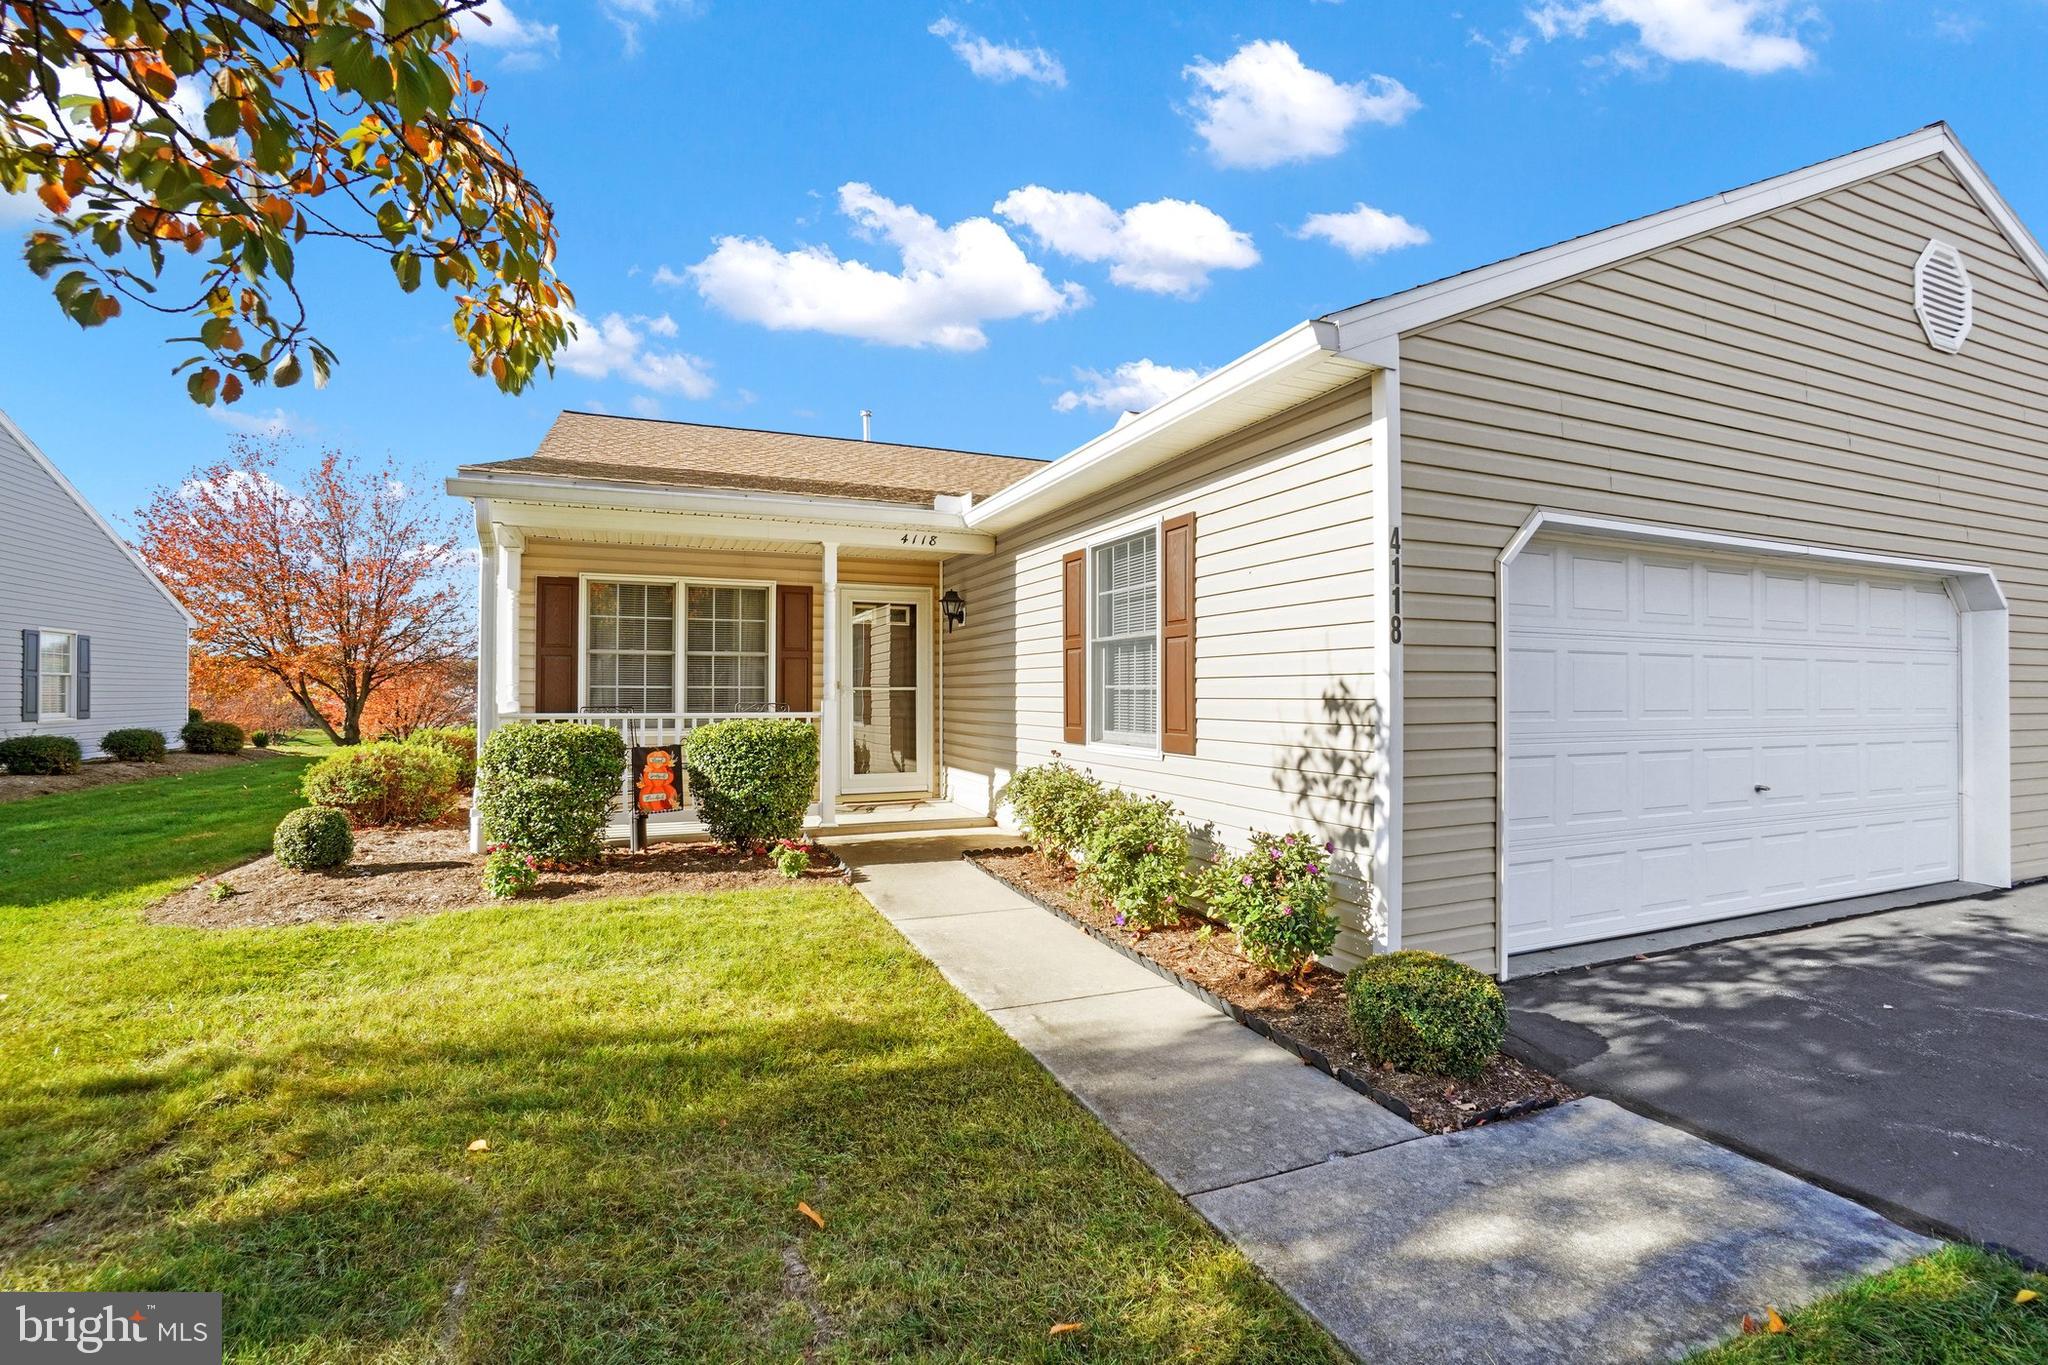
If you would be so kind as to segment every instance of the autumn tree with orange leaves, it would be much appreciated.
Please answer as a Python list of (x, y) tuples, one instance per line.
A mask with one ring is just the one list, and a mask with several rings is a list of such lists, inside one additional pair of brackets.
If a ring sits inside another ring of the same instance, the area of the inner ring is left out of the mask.
[(183, 322), (187, 396), (204, 405), (236, 402), (251, 385), (324, 382), (336, 356), (314, 336), (295, 279), (300, 250), (343, 240), (382, 255), (400, 289), (412, 293), (426, 278), (455, 296), (453, 331), (469, 349), (472, 369), (519, 393), (570, 338), (572, 296), (555, 274), (557, 239), (551, 207), (480, 112), (485, 87), (464, 58), (462, 27), (489, 22), (484, 0), (0, 0), (0, 191), (36, 194), (48, 216), (29, 233), (23, 258), (77, 325), (94, 328), (133, 308)]
[(160, 488), (140, 515), (142, 553), (198, 622), (193, 644), (207, 654), (273, 678), (339, 744), (356, 744), (377, 701), (415, 683), (424, 671), (445, 670), (468, 655), (469, 595), (456, 572), (465, 560), (457, 524), (432, 495), (412, 491), (389, 464), (370, 468), (329, 449), (296, 488), (281, 480), (277, 446), (242, 439), (227, 458), (174, 486)]

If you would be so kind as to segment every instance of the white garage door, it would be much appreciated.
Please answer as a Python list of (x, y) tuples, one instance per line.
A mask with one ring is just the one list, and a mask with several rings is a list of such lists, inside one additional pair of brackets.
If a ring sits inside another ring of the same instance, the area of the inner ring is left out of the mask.
[(1507, 946), (1511, 953), (1954, 879), (1959, 858), (1959, 676), (1957, 612), (1940, 581), (1808, 569), (1794, 563), (1628, 549), (1608, 543), (1537, 539), (1509, 567)]

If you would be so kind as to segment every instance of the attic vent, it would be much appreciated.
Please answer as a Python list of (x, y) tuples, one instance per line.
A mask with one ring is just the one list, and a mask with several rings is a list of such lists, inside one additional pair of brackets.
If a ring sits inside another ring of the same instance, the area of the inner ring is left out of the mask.
[(1949, 353), (1959, 352), (1973, 324), (1973, 287), (1963, 260), (1955, 248), (1938, 240), (1930, 240), (1916, 262), (1914, 281), (1915, 311), (1932, 346)]

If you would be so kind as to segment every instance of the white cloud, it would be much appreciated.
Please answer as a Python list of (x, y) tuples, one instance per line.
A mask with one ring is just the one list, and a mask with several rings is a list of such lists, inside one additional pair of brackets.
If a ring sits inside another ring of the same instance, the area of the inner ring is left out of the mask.
[(1793, 0), (1587, 0), (1571, 3), (1549, 0), (1540, 7), (1527, 10), (1527, 17), (1544, 39), (1584, 38), (1596, 23), (1633, 28), (1639, 50), (1622, 49), (1613, 55), (1621, 65), (1642, 66), (1646, 53), (1674, 62), (1697, 61), (1720, 65), (1754, 75), (1806, 67), (1814, 56), (1797, 31), (1815, 12), (1803, 4), (1795, 12)]
[(1044, 321), (1087, 303), (1087, 291), (1075, 283), (1053, 284), (1001, 225), (986, 217), (967, 218), (947, 228), (912, 207), (890, 201), (862, 182), (841, 185), (837, 203), (861, 236), (892, 246), (901, 259), (901, 270), (893, 273), (856, 260), (842, 259), (826, 246), (807, 246), (784, 252), (764, 239), (732, 236), (719, 239), (712, 254), (685, 271), (706, 303), (735, 318), (777, 330), (811, 330), (896, 345), (976, 351), (987, 343), (983, 323), (1020, 317)]
[(1188, 389), (1204, 377), (1204, 371), (1161, 365), (1148, 358), (1118, 364), (1111, 373), (1077, 368), (1074, 375), (1081, 387), (1060, 394), (1052, 405), (1058, 412), (1072, 412), (1080, 408), (1141, 412)]
[(469, 43), (499, 52), (507, 67), (535, 67), (557, 55), (559, 50), (559, 26), (524, 19), (511, 9), (508, 0), (485, 0), (477, 9), (464, 12), (457, 17), (457, 29)]
[(638, 395), (629, 400), (629, 409), (634, 415), (647, 418), (659, 418), (662, 414), (662, 407), (658, 399), (645, 395)]
[(703, 0), (602, 0), (601, 8), (622, 35), (625, 53), (630, 56), (639, 52), (639, 32), (642, 25), (660, 18), (665, 12), (673, 12), (684, 18), (696, 18), (707, 8)]
[(927, 32), (944, 40), (976, 77), (998, 83), (1021, 80), (1063, 88), (1067, 82), (1065, 70), (1057, 56), (1039, 47), (1025, 48), (994, 43), (974, 33), (951, 18), (942, 18), (929, 25)]
[(1086, 261), (1110, 261), (1112, 282), (1143, 291), (1191, 297), (1205, 289), (1211, 271), (1248, 268), (1260, 260), (1252, 238), (1203, 205), (1173, 198), (1140, 203), (1120, 213), (1095, 195), (1028, 186), (1010, 193), (995, 205), (995, 213), (1029, 230), (1048, 249)]
[(1296, 235), (1302, 238), (1321, 238), (1340, 248), (1356, 259), (1364, 259), (1404, 247), (1426, 244), (1432, 239), (1425, 229), (1398, 215), (1386, 213), (1360, 202), (1350, 211), (1314, 213), (1308, 216)]
[(1398, 124), (1421, 105), (1416, 96), (1397, 80), (1377, 73), (1358, 83), (1343, 83), (1304, 65), (1294, 48), (1282, 41), (1249, 42), (1221, 65), (1199, 58), (1182, 72), (1201, 87), (1190, 101), (1196, 127), (1218, 165), (1258, 169), (1342, 152), (1351, 128), (1361, 123)]
[(673, 337), (678, 329), (666, 314), (655, 317), (609, 313), (595, 323), (573, 311), (569, 316), (578, 333), (557, 355), (558, 364), (572, 373), (592, 379), (619, 377), (646, 389), (696, 399), (708, 398), (716, 386), (703, 359), (680, 352), (657, 350), (648, 345), (648, 336)]
[(267, 412), (218, 404), (200, 410), (209, 418), (233, 430), (268, 439), (277, 439), (307, 433), (296, 418), (281, 407), (272, 408)]

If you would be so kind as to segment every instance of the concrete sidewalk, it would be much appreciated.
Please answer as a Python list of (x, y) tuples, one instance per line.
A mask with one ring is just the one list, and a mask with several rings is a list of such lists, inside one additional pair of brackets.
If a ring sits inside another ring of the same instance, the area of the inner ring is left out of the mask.
[(1743, 1314), (1804, 1303), (1840, 1280), (1894, 1264), (1934, 1245), (1859, 1206), (1703, 1141), (1595, 1099), (1460, 1134), (1430, 1137), (962, 862), (960, 852), (997, 841), (985, 831), (964, 835), (834, 841), (855, 872), (855, 884), (917, 949), (1047, 1067), (1060, 1083), (1354, 1353), (1366, 1361), (1598, 1362), (1669, 1359), (1734, 1333)]

